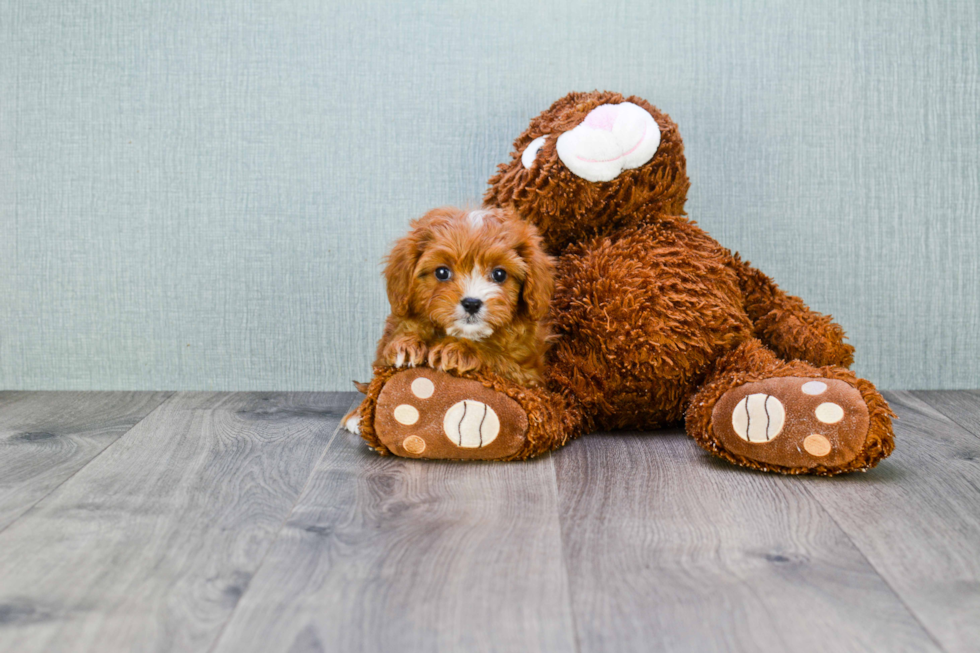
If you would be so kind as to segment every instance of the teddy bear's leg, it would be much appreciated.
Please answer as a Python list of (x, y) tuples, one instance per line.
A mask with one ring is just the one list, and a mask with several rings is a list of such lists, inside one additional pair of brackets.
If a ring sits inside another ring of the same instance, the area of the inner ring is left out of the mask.
[(492, 374), (481, 373), (459, 376), (427, 368), (396, 369), (378, 368), (358, 411), (356, 428), (363, 439), (380, 454), (416, 458), (442, 459), (503, 460), (525, 459), (560, 447), (578, 432), (578, 412), (561, 396), (540, 388), (523, 387)]
[(890, 408), (871, 383), (838, 366), (815, 367), (803, 361), (782, 361), (755, 339), (744, 343), (718, 361), (689, 406), (686, 416), (686, 430), (706, 450), (733, 463), (762, 470), (791, 474), (831, 475), (873, 467), (894, 448)]
[(834, 365), (847, 368), (852, 364), (854, 347), (844, 342), (845, 335), (843, 329), (830, 317), (811, 310), (800, 298), (786, 294), (766, 275), (735, 257), (736, 268), (744, 297), (746, 311), (754, 325), (754, 335), (783, 360), (804, 360), (816, 366)]

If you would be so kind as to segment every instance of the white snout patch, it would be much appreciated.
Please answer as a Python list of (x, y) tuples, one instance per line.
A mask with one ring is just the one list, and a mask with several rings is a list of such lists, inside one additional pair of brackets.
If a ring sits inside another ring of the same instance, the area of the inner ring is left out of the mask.
[(476, 314), (470, 315), (463, 308), (461, 304), (456, 307), (456, 322), (451, 326), (447, 328), (447, 333), (455, 337), (480, 340), (489, 336), (493, 333), (493, 328), (485, 322), (486, 308), (485, 303), (491, 298), (500, 294), (501, 290), (497, 284), (491, 281), (482, 270), (474, 270), (471, 274), (464, 278), (462, 298), (474, 298), (483, 301), (484, 305)]
[(465, 278), (463, 284), (463, 297), (475, 298), (485, 302), (492, 297), (499, 295), (501, 291), (500, 286), (490, 280), (485, 272), (481, 270), (475, 270)]
[(521, 155), (521, 161), (524, 168), (529, 169), (534, 163), (538, 152), (545, 143), (548, 136), (542, 136), (532, 140)]
[[(626, 169), (638, 168), (652, 159), (660, 143), (660, 128), (649, 112), (629, 101), (618, 104), (606, 104), (593, 109), (581, 124), (557, 137), (557, 152), (560, 159), (570, 171), (580, 177), (593, 182), (611, 181)], [(530, 145), (522, 158), (522, 162), (530, 149)]]
[(477, 448), (486, 446), (495, 440), (500, 430), (499, 418), (493, 409), (484, 403), (473, 400), (464, 400), (453, 405), (445, 414), (443, 428), (445, 433), (453, 443), (460, 447), (467, 448)]
[(447, 333), (454, 337), (468, 339), (478, 341), (490, 336), (493, 332), (493, 328), (480, 319), (470, 323), (465, 319), (459, 319), (451, 326), (446, 329)]
[(783, 427), (785, 419), (785, 411), (781, 402), (773, 396), (762, 393), (756, 393), (745, 397), (737, 403), (732, 414), (732, 426), (738, 436), (751, 443), (762, 443), (767, 442), (778, 436)]

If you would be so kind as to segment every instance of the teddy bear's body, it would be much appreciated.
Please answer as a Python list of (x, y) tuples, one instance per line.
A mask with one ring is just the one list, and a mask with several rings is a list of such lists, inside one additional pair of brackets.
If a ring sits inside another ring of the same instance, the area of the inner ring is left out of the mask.
[(572, 392), (591, 422), (589, 430), (624, 428), (648, 430), (680, 421), (689, 400), (700, 386), (714, 361), (751, 336), (753, 326), (747, 315), (731, 255), (691, 222), (680, 216), (662, 216), (648, 224), (630, 226), (609, 235), (595, 236), (560, 253), (552, 315), (557, 338), (549, 357), (551, 386)]
[[(480, 391), (474, 382), (496, 391), (500, 401), (479, 404), (507, 415), (514, 425), (526, 414), (527, 428), (501, 432), (491, 459), (521, 458), (554, 448), (583, 432), (621, 428), (648, 430), (686, 419), (687, 431), (707, 450), (740, 465), (789, 473), (834, 474), (873, 466), (893, 449), (889, 408), (871, 384), (848, 371), (853, 351), (839, 326), (780, 289), (772, 280), (724, 248), (683, 213), (688, 185), (681, 137), (671, 119), (641, 98), (595, 92), (567, 95), (535, 119), (515, 143), (515, 152), (492, 179), (485, 200), (489, 205), (510, 206), (538, 228), (550, 253), (558, 258), (551, 316), (557, 337), (548, 359), (549, 392), (514, 387), (482, 373), (467, 381), (424, 371), (451, 401)], [(381, 369), (368, 394), (366, 440), (380, 451), (425, 458), (425, 451), (402, 451), (400, 426), (373, 429), (372, 411), (386, 413), (399, 401), (418, 401), (382, 387), (395, 372)], [(426, 417), (431, 439), (452, 426), (442, 407)], [(478, 450), (442, 457), (479, 458)]]

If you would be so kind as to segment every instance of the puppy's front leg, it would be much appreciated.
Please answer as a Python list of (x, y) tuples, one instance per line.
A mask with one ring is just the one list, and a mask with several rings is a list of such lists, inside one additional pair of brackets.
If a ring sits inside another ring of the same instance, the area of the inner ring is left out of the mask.
[(392, 367), (417, 366), (425, 363), (427, 354), (427, 348), (425, 344), (416, 334), (404, 333), (394, 337), (384, 348), (382, 355), (384, 365)]
[(358, 435), (360, 434), (360, 423), (361, 419), (360, 412), (361, 405), (358, 405), (357, 407), (344, 416), (341, 423), (344, 429), (353, 434)]
[(445, 371), (454, 370), (460, 372), (474, 371), (480, 368), (482, 364), (479, 358), (468, 344), (456, 341), (437, 345), (432, 348), (428, 355), (428, 363), (430, 367)]

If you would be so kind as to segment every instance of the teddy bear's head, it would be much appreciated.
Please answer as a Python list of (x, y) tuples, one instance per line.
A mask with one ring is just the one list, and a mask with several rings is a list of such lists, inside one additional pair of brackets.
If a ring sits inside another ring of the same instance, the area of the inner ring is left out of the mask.
[(647, 101), (633, 96), (626, 98), (616, 92), (593, 92), (568, 94), (530, 122), (530, 126), (515, 140), (511, 161), (501, 165), (492, 179), (484, 200), (490, 205), (503, 206), (512, 205), (521, 216), (537, 225), (549, 249), (556, 251), (575, 241), (654, 218), (658, 214), (682, 215), (689, 184), (681, 139), (675, 123)]

